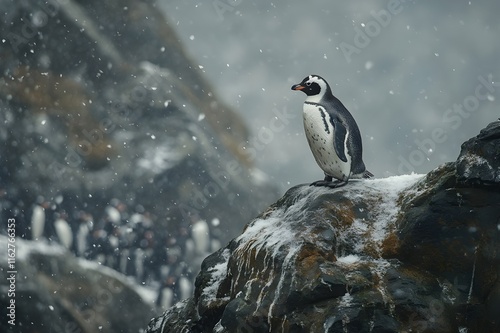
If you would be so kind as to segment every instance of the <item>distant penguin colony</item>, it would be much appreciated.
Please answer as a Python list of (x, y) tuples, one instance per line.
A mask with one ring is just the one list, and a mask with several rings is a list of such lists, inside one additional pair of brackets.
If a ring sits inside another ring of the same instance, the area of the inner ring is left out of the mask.
[(209, 222), (198, 216), (192, 216), (191, 221), (185, 221), (166, 230), (153, 227), (158, 218), (140, 204), (132, 208), (115, 197), (102, 209), (97, 209), (97, 217), (90, 211), (72, 207), (71, 200), (65, 201), (62, 195), (48, 198), (38, 196), (32, 206), (31, 215), (27, 219), (31, 240), (52, 245), (58, 243), (69, 252), (73, 252), (78, 257), (105, 265), (130, 277), (134, 277), (135, 281), (141, 284), (148, 284), (158, 290), (156, 303), (165, 309), (188, 297), (193, 293), (193, 271), (197, 269), (208, 254), (217, 250), (222, 246), (219, 239), (221, 232), (218, 228), (221, 222), (216, 216)]
[(334, 188), (346, 185), (350, 178), (370, 178), (374, 175), (366, 170), (362, 157), (362, 141), (359, 129), (352, 115), (340, 101), (333, 95), (330, 87), (324, 79), (317, 75), (309, 75), (298, 84), (293, 85), (290, 89), (304, 92), (307, 96), (303, 106), (303, 120), (306, 137), (315, 160), (324, 173), (324, 180), (315, 181), (310, 185), (319, 186), (325, 186)]

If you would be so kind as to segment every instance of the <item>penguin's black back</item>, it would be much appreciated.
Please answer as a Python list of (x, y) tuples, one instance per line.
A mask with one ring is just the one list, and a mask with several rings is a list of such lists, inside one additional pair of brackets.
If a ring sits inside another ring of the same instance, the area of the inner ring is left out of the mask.
[(342, 103), (342, 102), (333, 95), (329, 88), (319, 103), (322, 104), (332, 117), (337, 117), (345, 126), (349, 132), (347, 143), (348, 152), (351, 157), (351, 174), (362, 174), (366, 169), (362, 157), (362, 138), (358, 127), (352, 115)]

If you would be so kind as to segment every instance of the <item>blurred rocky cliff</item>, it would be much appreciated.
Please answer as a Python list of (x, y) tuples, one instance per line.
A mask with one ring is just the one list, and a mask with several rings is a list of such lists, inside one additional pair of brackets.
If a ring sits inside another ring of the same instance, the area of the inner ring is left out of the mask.
[[(4, 312), (0, 325), (0, 332), (81, 332), (138, 332), (145, 327), (145, 318), (152, 312), (157, 312), (155, 304), (155, 293), (138, 285), (115, 271), (99, 264), (70, 256), (62, 246), (50, 245), (39, 242), (30, 242), (17, 239), (16, 244), (16, 258), (14, 267), (17, 272), (16, 278), (12, 279), (11, 274), (5, 272), (12, 271), (6, 256), (0, 257), (0, 268), (2, 278), (0, 302), (3, 309), (7, 309), (11, 304), (11, 299), (15, 300), (15, 310), (8, 313), (15, 316), (8, 316)], [(0, 245), (3, 250), (8, 248), (8, 238), (0, 234)], [(11, 320), (15, 325), (6, 323)]]
[(98, 217), (112, 198), (117, 198), (133, 210), (137, 206), (153, 215), (158, 228), (177, 226), (188, 218), (218, 219), (221, 242), (229, 239), (241, 230), (241, 222), (249, 219), (276, 195), (258, 172), (252, 172), (252, 161), (238, 148), (248, 137), (247, 129), (238, 115), (217, 99), (216, 90), (204, 79), (200, 68), (184, 52), (173, 30), (151, 1), (85, 1), (63, 0), (23, 2), (2, 0), (1, 83), (0, 87), (1, 113), (0, 129), (2, 166), (0, 170), (2, 199), (11, 202), (7, 212), (27, 221), (31, 205), (41, 196), (52, 205), (60, 195), (60, 210), (86, 209)]
[(425, 175), (409, 175), (369, 180), (352, 181), (346, 186), (335, 190), (301, 185), (293, 187), (280, 199), (249, 224), (241, 235), (206, 259), (197, 278), (194, 297), (179, 303), (149, 323), (149, 333), (184, 332), (382, 332), (496, 332), (500, 330), (499, 310), (500, 301), (500, 120), (492, 123), (477, 136), (464, 143), (458, 161), (445, 164)]
[[(250, 133), (239, 115), (219, 100), (216, 89), (204, 79), (202, 68), (186, 54), (173, 29), (158, 10), (154, 1), (0, 0), (0, 159), (0, 233), (5, 235), (8, 219), (15, 220), (16, 237), (35, 241), (46, 247), (58, 242), (67, 249), (66, 256), (75, 255), (110, 267), (158, 290), (157, 304), (165, 306), (189, 294), (189, 286), (203, 258), (237, 235), (246, 223), (277, 197), (276, 188), (267, 182), (265, 175), (253, 168), (253, 162), (242, 149)], [(32, 266), (33, 272), (19, 269), (20, 278), (31, 280), (31, 275), (44, 274), (51, 286), (73, 288), (72, 281), (51, 273), (54, 268), (65, 270), (68, 266), (41, 254), (36, 261), (44, 263), (44, 267)], [(27, 303), (34, 298), (47, 302), (35, 289), (21, 293)], [(28, 316), (44, 316), (37, 304), (25, 309)], [(92, 281), (92, 273), (80, 267), (79, 279)], [(120, 305), (123, 313), (140, 303), (124, 301)], [(72, 300), (60, 299), (53, 305), (59, 315), (56, 303), (69, 305)], [(88, 293), (98, 292), (90, 283)], [(64, 315), (80, 316), (77, 310)], [(31, 286), (43, 285), (33, 280)], [(79, 326), (85, 332), (94, 330)], [(50, 273), (42, 273), (49, 265)], [(105, 331), (113, 332), (112, 324)]]

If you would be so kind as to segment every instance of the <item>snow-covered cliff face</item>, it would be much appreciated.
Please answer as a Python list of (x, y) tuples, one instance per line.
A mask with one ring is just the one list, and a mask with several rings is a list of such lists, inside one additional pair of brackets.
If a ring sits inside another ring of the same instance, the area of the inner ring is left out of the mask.
[[(426, 175), (406, 175), (381, 179), (352, 181), (346, 187), (332, 190), (301, 185), (291, 188), (284, 196), (248, 225), (240, 236), (206, 259), (197, 278), (195, 295), (192, 299), (178, 304), (150, 323), (149, 332), (430, 332), (493, 332), (499, 329), (498, 309), (500, 305), (500, 182), (496, 176), (500, 168), (500, 120), (491, 124), (476, 137), (464, 144), (457, 162), (445, 164)], [(473, 152), (483, 163), (469, 162), (466, 168), (463, 164)], [(487, 162), (488, 168), (477, 168)]]

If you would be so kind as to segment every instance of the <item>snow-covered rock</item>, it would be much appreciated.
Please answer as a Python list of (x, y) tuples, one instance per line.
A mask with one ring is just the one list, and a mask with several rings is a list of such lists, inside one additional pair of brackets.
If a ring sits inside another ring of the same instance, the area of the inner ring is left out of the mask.
[(500, 119), (490, 124), (484, 129), (480, 133), (477, 137), (472, 138), (463, 144), (461, 152), (457, 162), (457, 176), (462, 180), (470, 182), (496, 184), (500, 184), (500, 156), (498, 153), (498, 148), (500, 144)]
[[(249, 224), (241, 235), (206, 259), (197, 278), (194, 298), (179, 304), (151, 322), (149, 333), (184, 332), (406, 332), (493, 332), (499, 330), (500, 285), (499, 281), (500, 253), (500, 193), (498, 185), (475, 176), (473, 185), (457, 171), (458, 162), (445, 164), (426, 175), (405, 175), (379, 179), (357, 180), (339, 189), (319, 188), (302, 185), (291, 188), (285, 195)], [(500, 133), (498, 126), (490, 125), (482, 134), (482, 144), (492, 149), (481, 157), (492, 167), (500, 153), (500, 145), (492, 146)], [(471, 164), (469, 175), (474, 175), (481, 164)], [(461, 156), (469, 154), (466, 147)]]
[[(5, 310), (10, 304), (11, 300), (15, 300), (15, 326), (7, 325), (7, 320), (0, 320), (0, 332), (138, 332), (145, 326), (146, 318), (156, 311), (155, 304), (156, 292), (132, 282), (129, 278), (105, 266), (75, 257), (69, 253), (65, 247), (43, 241), (25, 241), (17, 237), (15, 241), (15, 262), (7, 262), (7, 255), (0, 256), (0, 273), (4, 277), (16, 276), (9, 286), (3, 280), (0, 287), (3, 296), (0, 299), (0, 304)], [(7, 250), (9, 241), (6, 236), (0, 234), (0, 248)], [(8, 293), (9, 287), (14, 294)]]

